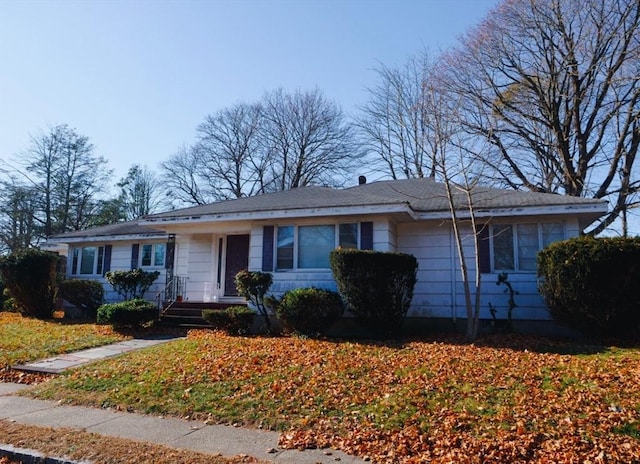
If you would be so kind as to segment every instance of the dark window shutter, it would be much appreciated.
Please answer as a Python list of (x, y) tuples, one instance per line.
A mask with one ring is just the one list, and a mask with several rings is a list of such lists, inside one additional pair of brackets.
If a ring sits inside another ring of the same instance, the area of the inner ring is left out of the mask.
[(489, 230), (489, 226), (490, 225), (486, 224), (481, 226), (477, 233), (479, 249), (478, 248), (479, 258), (479, 267), (481, 273), (490, 273), (491, 271), (490, 253)]
[(78, 271), (78, 260), (79, 250), (78, 248), (74, 248), (72, 254), (72, 262), (71, 271), (72, 275), (77, 275)]
[(140, 245), (136, 243), (132, 245), (131, 262), (131, 269), (137, 269), (138, 267), (139, 251)]
[(373, 222), (361, 222), (360, 225), (360, 248), (363, 250), (373, 250)]
[(267, 272), (273, 271), (274, 251), (274, 226), (263, 226), (263, 237), (262, 260), (262, 271)]
[(105, 245), (104, 250), (104, 257), (103, 272), (103, 276), (108, 272), (110, 271), (111, 258), (112, 250), (112, 245)]
[(175, 249), (175, 235), (170, 235), (167, 242), (166, 246), (166, 250), (165, 269), (174, 269)]

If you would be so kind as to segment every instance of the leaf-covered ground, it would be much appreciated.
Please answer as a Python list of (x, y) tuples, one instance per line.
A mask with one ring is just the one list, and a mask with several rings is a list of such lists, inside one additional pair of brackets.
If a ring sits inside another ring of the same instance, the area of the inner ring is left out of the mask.
[(36, 374), (29, 374), (10, 369), (11, 365), (17, 364), (61, 354), (111, 343), (128, 337), (113, 331), (110, 326), (100, 326), (93, 324), (71, 324), (56, 320), (46, 321), (24, 317), (16, 313), (0, 312), (0, 381), (23, 383), (32, 383), (50, 377)]
[(452, 462), (502, 463), (507, 462), (640, 463), (640, 349), (582, 347), (517, 336), (489, 338), (471, 346), (456, 338), (398, 343), (324, 341), (294, 338), (229, 337), (217, 332), (191, 331), (188, 338), (92, 365), (37, 387), (31, 394), (38, 397), (151, 413), (171, 414), (211, 422), (241, 424), (282, 430), (281, 445), (285, 447), (334, 447), (379, 462)]

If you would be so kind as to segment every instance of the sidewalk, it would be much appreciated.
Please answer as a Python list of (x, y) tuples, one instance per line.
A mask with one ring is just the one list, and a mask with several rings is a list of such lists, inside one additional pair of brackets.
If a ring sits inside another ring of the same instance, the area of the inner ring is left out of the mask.
[[(278, 447), (279, 432), (220, 425), (208, 425), (201, 422), (114, 411), (110, 410), (67, 405), (13, 395), (29, 387), (25, 385), (0, 382), (0, 420), (14, 421), (19, 424), (52, 427), (67, 427), (98, 434), (158, 444), (212, 454), (219, 453), (228, 457), (244, 454), (275, 463), (324, 464), (339, 462), (349, 464), (365, 463), (361, 459), (333, 450), (283, 450)], [(148, 340), (140, 339), (132, 340), (30, 363), (19, 367), (24, 370), (58, 373), (70, 368), (170, 340), (166, 338)], [(0, 448), (4, 444), (0, 437)]]

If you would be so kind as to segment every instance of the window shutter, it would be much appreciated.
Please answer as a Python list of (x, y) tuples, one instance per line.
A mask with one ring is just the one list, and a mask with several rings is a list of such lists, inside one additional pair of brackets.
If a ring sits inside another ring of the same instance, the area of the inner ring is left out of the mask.
[(173, 235), (169, 235), (166, 247), (165, 269), (174, 269), (175, 249), (175, 235), (171, 234)]
[(274, 245), (274, 226), (263, 226), (263, 236), (262, 259), (262, 271), (267, 272), (273, 271)]
[(479, 263), (480, 273), (490, 273), (491, 271), (490, 253), (489, 232), (489, 224), (485, 224), (480, 226), (480, 228), (477, 233), (478, 237), (478, 243), (479, 247), (478, 251), (479, 257)]
[(72, 253), (72, 257), (71, 274), (73, 275), (77, 275), (78, 271), (78, 260), (79, 250), (78, 248), (74, 248)]
[(131, 262), (131, 269), (138, 269), (139, 249), (140, 245), (136, 243), (132, 245)]
[(103, 276), (108, 272), (110, 271), (111, 258), (112, 250), (112, 245), (105, 245), (104, 250), (104, 257), (103, 272)]
[(361, 222), (360, 225), (360, 245), (362, 250), (373, 250), (373, 222)]

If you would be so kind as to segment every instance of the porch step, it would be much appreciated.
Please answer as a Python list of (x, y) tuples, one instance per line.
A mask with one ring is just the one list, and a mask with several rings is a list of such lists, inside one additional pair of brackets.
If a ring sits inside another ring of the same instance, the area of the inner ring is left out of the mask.
[(225, 309), (231, 306), (246, 306), (246, 304), (221, 302), (177, 302), (172, 305), (163, 311), (161, 318), (161, 323), (171, 326), (188, 327), (212, 327), (202, 318), (202, 311), (205, 309)]

